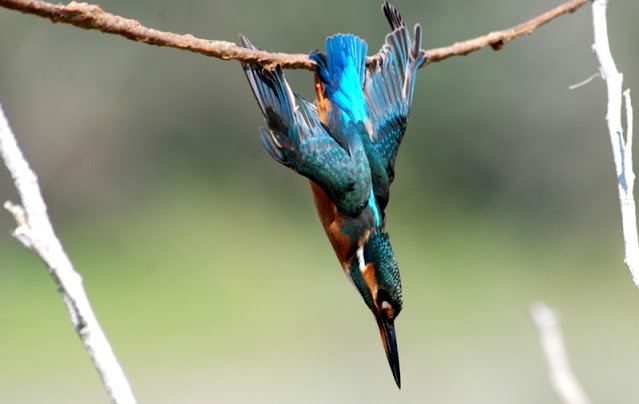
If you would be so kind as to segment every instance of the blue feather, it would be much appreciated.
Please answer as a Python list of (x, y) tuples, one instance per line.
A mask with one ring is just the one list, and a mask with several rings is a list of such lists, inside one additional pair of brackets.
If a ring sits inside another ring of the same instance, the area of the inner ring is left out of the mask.
[(397, 152), (405, 132), (408, 117), (412, 101), (417, 70), (425, 61), (425, 55), (421, 48), (422, 34), (420, 25), (415, 26), (415, 42), (411, 41), (408, 31), (396, 10), (389, 5), (385, 5), (385, 11), (393, 27), (398, 26), (393, 32), (387, 35), (385, 43), (380, 52), (380, 58), (373, 63), (366, 72), (366, 79), (363, 91), (367, 100), (374, 132), (371, 138), (379, 157), (384, 163), (390, 184), (394, 178), (394, 168)]
[[(318, 64), (320, 78), (326, 83), (325, 89), (328, 99), (343, 111), (345, 120), (364, 121), (368, 118), (368, 109), (362, 89), (364, 84), (367, 48), (366, 42), (356, 36), (339, 34), (326, 39), (326, 61)], [(316, 56), (314, 60), (320, 59)]]
[[(346, 137), (341, 133), (332, 134), (317, 114), (316, 107), (294, 93), (285, 79), (282, 67), (278, 64), (272, 72), (259, 65), (242, 64), (244, 71), (269, 128), (260, 130), (260, 135), (263, 145), (271, 156), (278, 162), (307, 177), (321, 188), (335, 205), (341, 214), (353, 217), (358, 216), (366, 206), (371, 194), (371, 175), (366, 155), (359, 137), (353, 136)], [(241, 37), (244, 46), (250, 49), (256, 49), (247, 38)], [(336, 139), (343, 139), (345, 147)], [(355, 126), (349, 123), (349, 127)]]

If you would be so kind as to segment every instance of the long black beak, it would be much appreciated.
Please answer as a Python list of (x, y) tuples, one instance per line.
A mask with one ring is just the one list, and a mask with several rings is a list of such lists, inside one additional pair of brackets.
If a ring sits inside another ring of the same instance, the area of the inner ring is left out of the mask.
[(386, 352), (389, 364), (398, 388), (401, 388), (401, 384), (399, 360), (394, 324), (394, 320), (390, 320), (380, 317), (377, 318), (377, 319), (383, 344)]

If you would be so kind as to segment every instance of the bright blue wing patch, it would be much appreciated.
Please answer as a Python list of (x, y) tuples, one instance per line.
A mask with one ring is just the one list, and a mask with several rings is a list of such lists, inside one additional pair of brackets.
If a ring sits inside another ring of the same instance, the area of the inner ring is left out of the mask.
[(310, 55), (311, 59), (318, 63), (318, 74), (323, 83), (327, 98), (339, 107), (344, 114), (344, 120), (365, 121), (368, 117), (368, 109), (362, 89), (364, 84), (367, 47), (366, 42), (353, 35), (339, 34), (326, 39), (326, 56), (315, 52)]

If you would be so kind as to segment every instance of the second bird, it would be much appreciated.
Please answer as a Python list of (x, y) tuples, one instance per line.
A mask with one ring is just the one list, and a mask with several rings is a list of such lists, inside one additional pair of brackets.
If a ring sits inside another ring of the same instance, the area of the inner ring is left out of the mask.
[[(415, 43), (411, 40), (402, 17), (392, 5), (385, 3), (383, 9), (393, 31), (388, 35), (376, 61), (366, 67), (367, 43), (356, 36), (339, 34), (326, 39), (326, 53), (312, 52), (309, 57), (319, 65), (315, 77), (317, 101), (311, 104), (290, 89), (280, 65), (270, 71), (259, 65), (243, 64), (246, 75), (268, 125), (268, 129), (261, 129), (261, 139), (266, 149), (275, 160), (309, 179), (320, 220), (344, 271), (356, 287), (376, 319), (390, 366), (397, 385), (401, 387), (399, 362), (394, 323), (403, 306), (401, 281), (397, 262), (385, 230), (385, 210), (389, 197), (389, 187), (394, 178), (394, 166), (398, 148), (405, 131), (413, 94), (416, 72), (426, 58), (421, 48), (421, 26), (415, 25)], [(242, 35), (243, 45), (250, 49), (257, 49)]]

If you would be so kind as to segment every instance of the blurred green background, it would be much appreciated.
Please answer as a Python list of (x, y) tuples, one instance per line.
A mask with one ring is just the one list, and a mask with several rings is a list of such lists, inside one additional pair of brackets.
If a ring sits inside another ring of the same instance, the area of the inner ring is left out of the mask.
[[(624, 265), (616, 182), (605, 121), (605, 85), (599, 78), (575, 91), (567, 88), (598, 71), (592, 45), (591, 11), (588, 5), (495, 52), (489, 50), (431, 65), (420, 71), (409, 128), (401, 149), (387, 217), (389, 233), (403, 274), (405, 305), (397, 325), (403, 384), (401, 392), (395, 387), (373, 318), (341, 270), (317, 219), (307, 181), (276, 164), (263, 149), (257, 134), (263, 121), (239, 65), (169, 48), (157, 48), (0, 8), (0, 100), (22, 147), (39, 178), (56, 229), (85, 284), (97, 314), (142, 403), (370, 403), (555, 403), (528, 309), (531, 302), (541, 300), (561, 311), (568, 349), (578, 376), (595, 402), (639, 402), (639, 296)], [(0, 216), (0, 401), (8, 403), (108, 403), (99, 380), (73, 329), (64, 306), (42, 264), (11, 237), (12, 218), (4, 211)], [(147, 26), (205, 38), (236, 41), (241, 32), (265, 50), (303, 53), (322, 47), (326, 35), (350, 31), (366, 39), (373, 54), (389, 31), (378, 2), (361, 0), (312, 2), (239, 0), (232, 2), (200, 1), (103, 1), (99, 5), (109, 12), (136, 19)], [(557, 5), (560, 1), (396, 1), (408, 24), (422, 23), (426, 50), (517, 24)], [(639, 2), (622, 0), (609, 5), (609, 25), (613, 52), (627, 86), (639, 91), (639, 59), (637, 49)], [(306, 71), (286, 71), (294, 89), (312, 98), (312, 75)], [(18, 199), (5, 169), (0, 170), (0, 201)]]

